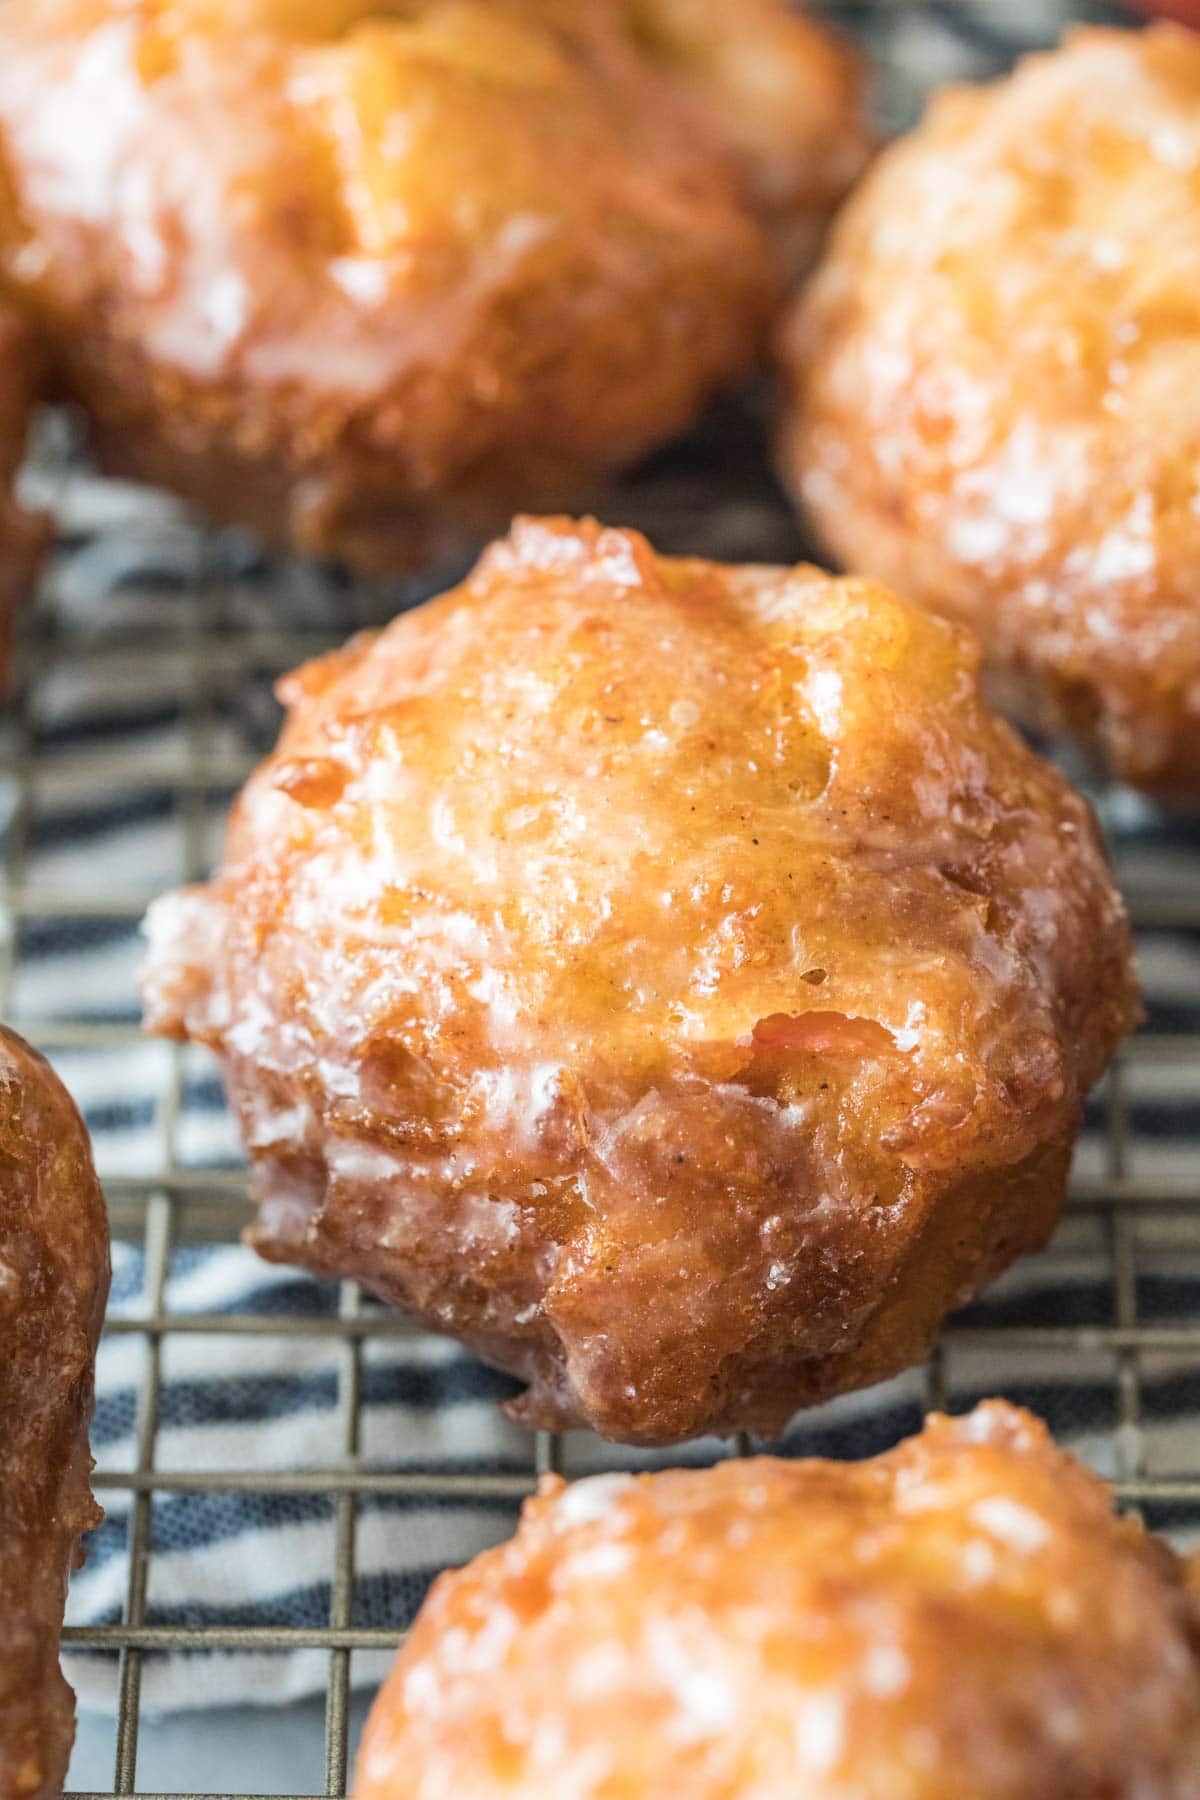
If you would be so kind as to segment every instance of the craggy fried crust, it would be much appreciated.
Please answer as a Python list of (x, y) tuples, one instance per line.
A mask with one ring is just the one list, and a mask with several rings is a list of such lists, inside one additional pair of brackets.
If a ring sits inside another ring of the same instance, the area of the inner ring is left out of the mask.
[(981, 705), (967, 636), (865, 582), (657, 557), (638, 534), (565, 521), (524, 521), (458, 589), (282, 683), (289, 719), (278, 748), (241, 795), (217, 880), (157, 903), (143, 988), (150, 1027), (215, 1047), (256, 1168), (261, 1251), (329, 1274), (351, 1275), (530, 1382), (519, 1416), (538, 1424), (584, 1422), (619, 1440), (668, 1442), (710, 1429), (776, 1429), (796, 1407), (886, 1376), (922, 1354), (941, 1315), (1055, 1226), (1084, 1094), (1137, 1013), (1128, 932), (1086, 804)]
[(826, 261), (789, 327), (783, 352), (792, 388), (781, 448), (785, 471), (836, 558), (974, 626), (1006, 704), (1042, 727), (1076, 731), (1120, 775), (1166, 797), (1200, 800), (1200, 91), (1200, 38), (1166, 25), (1145, 32), (1079, 31), (1057, 53), (1030, 59), (1005, 83), (940, 94), (919, 130), (884, 155), (837, 225)]
[(0, 300), (0, 695), (5, 688), (12, 612), (28, 592), (49, 536), (48, 521), (23, 509), (12, 499), (12, 483), (23, 454), (30, 417), (40, 387), (41, 363), (29, 332), (17, 315)]
[(546, 0), (287, 0), (9, 0), (0, 11), (0, 128), (17, 222), (0, 239), (0, 270), (39, 314), (63, 385), (88, 411), (99, 454), (113, 468), (174, 487), (212, 514), (305, 549), (384, 569), (427, 559), (528, 507), (572, 501), (687, 423), (712, 392), (754, 360), (778, 287), (774, 256), (745, 198), (725, 139), (638, 54), (605, 0), (574, 0), (570, 29), (554, 26)]
[(354, 1789), (356, 1800), (675, 1800), (1122, 1800), (1193, 1800), (1200, 1791), (1200, 1608), (1186, 1593), (1180, 1561), (1132, 1520), (1117, 1519), (1106, 1487), (1053, 1445), (1040, 1421), (995, 1401), (962, 1418), (931, 1417), (922, 1434), (863, 1464), (757, 1459), (647, 1476), (599, 1476), (568, 1487), (552, 1476), (525, 1508), (515, 1540), (440, 1578), (378, 1700), (366, 1732)]
[(61, 1792), (74, 1735), (74, 1698), (59, 1669), (58, 1644), (69, 1572), (79, 1562), (79, 1538), (101, 1518), (89, 1487), (88, 1431), (93, 1401), (94, 1357), (110, 1280), (107, 1217), (82, 1119), (49, 1065), (17, 1036), (0, 1028), (0, 1795), (5, 1800), (51, 1800)]

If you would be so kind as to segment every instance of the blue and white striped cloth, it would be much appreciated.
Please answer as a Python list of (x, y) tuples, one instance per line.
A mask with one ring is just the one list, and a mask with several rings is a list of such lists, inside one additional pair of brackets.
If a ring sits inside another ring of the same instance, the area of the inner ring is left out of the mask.
[[(137, 913), (144, 898), (201, 872), (217, 853), (222, 816), (241, 770), (269, 748), (278, 721), (268, 681), (306, 643), (331, 642), (421, 593), (363, 593), (313, 571), (270, 569), (240, 545), (202, 535), (170, 503), (70, 472), (54, 454), (33, 471), (31, 487), (59, 503), (65, 540), (37, 607), (22, 715), (2, 727), (10, 756), (32, 755), (37, 774), (27, 818), (11, 776), (0, 783), (11, 872), (23, 895), (10, 1016), (49, 1051), (86, 1113), (102, 1174), (119, 1184), (162, 1174), (164, 1154), (199, 1179), (239, 1168), (239, 1150), (210, 1060), (188, 1049), (175, 1096), (171, 1047), (136, 1037)], [(164, 1336), (156, 1467), (168, 1470), (277, 1470), (333, 1466), (340, 1452), (339, 1343), (331, 1337), (187, 1334)], [(155, 1495), (147, 1623), (319, 1626), (329, 1621), (335, 1502), (323, 1495), (236, 1493)], [(1108, 1474), (1193, 1475), (1200, 1469), (1200, 1363), (1176, 1348), (1141, 1352), (1136, 1371), (1139, 1423), (1122, 1422), (1114, 1352), (1085, 1338), (1072, 1354), (963, 1339), (950, 1346), (943, 1371), (953, 1406), (999, 1391), (1038, 1408), (1059, 1435)], [(361, 1454), (372, 1465), (455, 1475), (530, 1471), (532, 1443), (495, 1410), (513, 1386), (448, 1343), (413, 1334), (370, 1340), (364, 1348)], [(798, 555), (796, 529), (766, 474), (756, 411), (733, 406), (628, 487), (609, 513), (648, 528), (663, 548), (766, 560)], [(1126, 1175), (1142, 1184), (1200, 1184), (1200, 1055), (1166, 1055), (1175, 1034), (1200, 1034), (1200, 930), (1168, 925), (1142, 935), (1141, 967), (1162, 1056), (1140, 1059), (1128, 1070)], [(402, 1627), (434, 1574), (511, 1532), (516, 1502), (435, 1492), (430, 1498), (360, 1500), (353, 1625)], [(1018, 41), (1050, 40), (1065, 9), (1034, 0), (836, 9), (847, 21), (876, 32), (888, 76), (885, 111), (904, 118), (925, 81), (994, 68)], [(1105, 1326), (1123, 1322), (1104, 1217), (1082, 1212), (1068, 1220), (1052, 1253), (1016, 1269), (969, 1312), (967, 1326)], [(169, 1313), (335, 1319), (337, 1292), (228, 1243), (175, 1249), (164, 1299)], [(326, 1687), (328, 1657), (307, 1651), (147, 1657), (142, 1702), (150, 1709), (286, 1699)], [(1139, 1212), (1132, 1295), (1140, 1324), (1181, 1325), (1200, 1316), (1200, 1207)], [(1126, 886), (1146, 901), (1172, 903), (1200, 893), (1200, 826), (1164, 821), (1126, 795), (1103, 801)], [(920, 1371), (797, 1420), (784, 1441), (787, 1453), (869, 1455), (918, 1426), (928, 1390)], [(93, 1443), (102, 1470), (133, 1469), (144, 1340), (118, 1332), (101, 1346)], [(130, 1493), (114, 1488), (70, 1598), (72, 1623), (116, 1624), (125, 1604)], [(711, 1442), (658, 1458), (610, 1448), (574, 1433), (566, 1446), (570, 1472), (724, 1454)], [(134, 1241), (115, 1244), (112, 1317), (133, 1320), (146, 1311), (144, 1251)], [(115, 1705), (115, 1657), (72, 1651), (67, 1671), (85, 1706)], [(1080, 1182), (1098, 1183), (1114, 1172), (1099, 1100), (1077, 1163)], [(1200, 1515), (1159, 1508), (1154, 1523), (1200, 1538)], [(356, 1656), (355, 1681), (377, 1680), (379, 1658)], [(206, 768), (181, 799), (179, 772)], [(92, 1041), (109, 1026), (122, 1035), (117, 1048)]]

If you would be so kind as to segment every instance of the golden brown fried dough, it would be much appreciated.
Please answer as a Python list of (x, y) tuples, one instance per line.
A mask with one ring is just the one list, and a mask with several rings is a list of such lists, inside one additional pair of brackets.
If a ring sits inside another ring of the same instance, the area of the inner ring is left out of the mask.
[(1200, 1791), (1200, 1605), (1186, 1593), (1181, 1562), (1134, 1521), (1116, 1518), (1105, 1485), (1053, 1445), (1040, 1421), (996, 1401), (963, 1418), (931, 1417), (922, 1433), (883, 1456), (855, 1465), (764, 1458), (646, 1476), (599, 1476), (568, 1487), (552, 1476), (525, 1508), (515, 1540), (440, 1578), (371, 1714), (357, 1769), (355, 1800), (762, 1800), (1195, 1800)]
[(1080, 31), (1056, 54), (1029, 59), (1008, 82), (939, 95), (920, 129), (885, 154), (837, 226), (822, 270), (791, 324), (784, 349), (792, 390), (782, 449), (785, 470), (835, 556), (977, 629), (1003, 701), (1038, 727), (1077, 732), (1118, 775), (1164, 796), (1200, 800), (1200, 69), (1200, 37), (1162, 26), (1145, 32)]
[(775, 263), (722, 136), (641, 57), (606, 0), (575, 0), (570, 29), (554, 27), (544, 0), (301, 1), (13, 0), (0, 11), (0, 138), (12, 188), (9, 228), (0, 234), (0, 273), (39, 316), (63, 387), (87, 410), (100, 456), (112, 468), (173, 487), (218, 518), (248, 524), (273, 539), (381, 569), (424, 560), (510, 517), (514, 508), (573, 500), (690, 421), (707, 397), (753, 361), (777, 288)]
[(12, 499), (12, 484), (25, 448), (29, 419), (40, 387), (41, 361), (26, 327), (14, 312), (0, 301), (0, 694), (5, 688), (12, 612), (28, 591), (50, 534), (47, 520), (23, 509)]
[(351, 1275), (531, 1384), (516, 1413), (533, 1424), (587, 1423), (614, 1439), (655, 1442), (744, 1427), (771, 1433), (799, 1406), (883, 1377), (922, 1356), (943, 1313), (1054, 1228), (1084, 1094), (1137, 1014), (1127, 926), (1085, 804), (981, 705), (967, 636), (863, 581), (657, 557), (638, 534), (564, 521), (522, 522), (454, 592), (284, 681), (287, 728), (237, 804), (219, 877), (154, 907), (144, 993), (150, 1027), (215, 1048), (254, 1163), (260, 1250), (329, 1275)]
[(92, 1411), (95, 1352), (110, 1280), (107, 1218), (84, 1125), (65, 1090), (46, 1062), (15, 1035), (0, 1028), (0, 1797), (4, 1800), (52, 1800), (61, 1792), (74, 1735), (74, 1698), (59, 1669), (58, 1648), (69, 1571), (79, 1563), (79, 1539), (101, 1516), (89, 1489), (88, 1429)]
[(810, 265), (831, 215), (861, 171), (875, 140), (867, 115), (864, 66), (850, 46), (782, 0), (742, 0), (733, 8), (724, 0), (620, 0), (639, 43), (670, 78), (722, 124), (748, 175), (752, 195), (767, 219), (789, 270), (798, 274)]

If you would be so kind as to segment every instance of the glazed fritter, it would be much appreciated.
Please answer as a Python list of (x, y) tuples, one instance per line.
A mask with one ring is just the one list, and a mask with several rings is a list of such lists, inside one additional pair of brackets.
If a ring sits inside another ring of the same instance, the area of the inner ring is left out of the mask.
[(440, 1578), (375, 1705), (358, 1762), (355, 1800), (676, 1800), (1123, 1800), (1195, 1800), (1200, 1791), (1200, 1609), (1170, 1548), (1114, 1513), (1107, 1488), (1051, 1442), (1040, 1421), (995, 1401), (962, 1418), (932, 1417), (920, 1435), (863, 1464), (757, 1459), (652, 1475), (595, 1477), (570, 1486), (551, 1476), (525, 1508), (515, 1540)]
[(834, 556), (977, 630), (1002, 704), (1040, 729), (1073, 732), (1111, 772), (1167, 799), (1200, 800), (1200, 36), (1166, 25), (1140, 32), (1078, 31), (1059, 51), (1027, 60), (1008, 81), (939, 94), (919, 130), (884, 154), (839, 222), (820, 272), (790, 325), (783, 351), (791, 388), (782, 446), (784, 470)]
[(574, 501), (691, 421), (710, 394), (753, 363), (780, 287), (776, 261), (724, 134), (638, 51), (613, 0), (573, 0), (568, 26), (548, 0), (234, 0), (8, 0), (0, 11), (0, 151), (12, 193), (0, 239), (0, 277), (38, 319), (60, 388), (82, 406), (104, 465), (175, 489), (218, 519), (250, 525), (271, 540), (379, 570), (425, 562), (509, 520), (515, 508)]
[(565, 521), (524, 521), (451, 593), (283, 681), (288, 720), (279, 745), (238, 800), (217, 879), (154, 906), (143, 989), (150, 1028), (212, 1046), (243, 1129), (261, 1210), (253, 1241), (265, 1255), (360, 1281), (530, 1384), (515, 1413), (534, 1425), (588, 1424), (614, 1439), (663, 1443), (711, 1430), (776, 1431), (797, 1407), (879, 1379), (922, 1357), (944, 1312), (1050, 1233), (1059, 1215), (1083, 1097), (1138, 1012), (1127, 925), (1085, 803), (981, 704), (968, 637), (865, 581), (658, 557), (638, 534)]
[(53, 1800), (61, 1793), (74, 1736), (74, 1697), (59, 1669), (58, 1650), (69, 1573), (80, 1561), (80, 1537), (101, 1518), (90, 1491), (88, 1433), (92, 1410), (95, 1353), (110, 1281), (107, 1217), (82, 1119), (50, 1066), (17, 1036), (0, 1028), (0, 1795), (5, 1800)]

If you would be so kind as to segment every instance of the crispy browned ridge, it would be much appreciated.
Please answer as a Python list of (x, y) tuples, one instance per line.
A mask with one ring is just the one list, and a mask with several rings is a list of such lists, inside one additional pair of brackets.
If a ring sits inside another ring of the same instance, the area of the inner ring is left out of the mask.
[(236, 804), (218, 877), (155, 906), (143, 990), (150, 1028), (215, 1048), (253, 1163), (262, 1253), (362, 1282), (530, 1384), (514, 1413), (535, 1425), (586, 1424), (624, 1441), (668, 1442), (709, 1430), (775, 1432), (797, 1407), (887, 1376), (923, 1355), (944, 1312), (1053, 1230), (1084, 1095), (1139, 1012), (1127, 924), (1086, 803), (983, 705), (968, 636), (865, 581), (658, 557), (637, 533), (553, 520), (521, 522), (455, 591), (283, 681), (284, 736)]
[(1200, 1791), (1200, 1612), (1175, 1555), (1133, 1520), (1116, 1518), (1106, 1486), (1053, 1445), (1040, 1421), (994, 1401), (961, 1418), (932, 1417), (918, 1437), (861, 1464), (756, 1459), (646, 1476), (599, 1476), (568, 1487), (552, 1476), (526, 1505), (515, 1539), (438, 1580), (375, 1706), (358, 1763), (355, 1800), (562, 1800), (746, 1800), (1157, 1800), (1193, 1800)]
[(833, 556), (976, 629), (999, 699), (1042, 729), (1073, 731), (1110, 771), (1168, 799), (1200, 799), (1200, 208), (1200, 37), (1170, 25), (1141, 31), (1079, 31), (1059, 51), (1027, 60), (1008, 81), (938, 94), (920, 128), (883, 155), (838, 222), (823, 265), (788, 326), (782, 350), (790, 390), (781, 443), (783, 469)]
[(80, 1538), (101, 1516), (90, 1491), (88, 1433), (93, 1401), (95, 1352), (109, 1287), (109, 1229), (85, 1128), (72, 1101), (46, 1061), (14, 1034), (0, 1027), (0, 1800), (51, 1800), (61, 1792), (74, 1735), (74, 1697), (59, 1669), (58, 1647), (69, 1573), (80, 1561)]
[(382, 570), (421, 562), (506, 524), (516, 509), (578, 503), (611, 473), (686, 426), (712, 392), (752, 365), (781, 292), (780, 261), (805, 256), (867, 150), (858, 62), (841, 45), (775, 0), (754, 0), (736, 35), (714, 0), (153, 0), (9, 0), (0, 20), (0, 274), (40, 322), (60, 386), (85, 407), (100, 458), (113, 469), (177, 489), (210, 513), (299, 548)]

